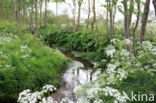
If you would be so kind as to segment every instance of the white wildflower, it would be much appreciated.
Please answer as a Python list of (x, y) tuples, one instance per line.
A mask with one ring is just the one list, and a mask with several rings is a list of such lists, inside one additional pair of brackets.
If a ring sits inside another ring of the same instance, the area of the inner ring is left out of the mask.
[(113, 57), (114, 53), (116, 52), (115, 48), (111, 45), (106, 48), (106, 52), (107, 56)]
[(125, 39), (126, 43), (126, 44), (131, 45), (133, 44), (131, 40), (129, 39)]
[(111, 40), (112, 43), (116, 43), (121, 40), (119, 40), (119, 39), (115, 38)]
[(122, 49), (121, 51), (121, 55), (124, 56), (129, 56), (129, 52), (125, 49)]
[(143, 41), (142, 45), (144, 49), (151, 50), (152, 49), (152, 45), (150, 41)]

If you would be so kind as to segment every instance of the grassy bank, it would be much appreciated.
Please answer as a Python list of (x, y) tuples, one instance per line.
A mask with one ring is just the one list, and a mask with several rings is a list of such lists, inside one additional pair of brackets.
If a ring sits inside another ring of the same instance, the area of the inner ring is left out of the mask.
[(4, 103), (11, 102), (15, 102), (17, 99), (20, 92), (26, 89), (30, 89), (36, 91), (36, 90), (40, 90), (44, 85), (48, 84), (52, 84), (56, 86), (59, 86), (61, 74), (65, 69), (68, 63), (68, 60), (58, 51), (50, 48), (44, 45), (40, 40), (30, 33), (27, 32), (24, 28), (19, 31), (20, 30), (15, 27), (17, 26), (15, 23), (3, 22), (1, 20), (0, 25), (0, 102), (6, 102)]

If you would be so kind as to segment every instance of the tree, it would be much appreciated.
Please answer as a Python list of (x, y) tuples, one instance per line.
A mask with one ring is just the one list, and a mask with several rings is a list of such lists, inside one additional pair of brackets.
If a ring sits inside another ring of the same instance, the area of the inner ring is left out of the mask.
[(87, 30), (89, 25), (90, 19), (90, 11), (91, 13), (90, 6), (90, 0), (88, 0), (88, 16), (86, 28)]
[(80, 30), (80, 23), (81, 11), (81, 7), (83, 0), (78, 0), (78, 21), (77, 26), (77, 30)]
[(40, 0), (40, 29), (42, 25), (42, 8), (43, 0)]
[(47, 0), (45, 0), (45, 12), (44, 21), (44, 25), (46, 29), (47, 26)]
[(130, 4), (128, 17), (128, 28), (130, 28), (132, 17), (134, 6), (134, 0), (130, 0)]
[(19, 18), (18, 13), (18, 6), (17, 2), (18, 4), (17, 0), (14, 0), (14, 13), (15, 19), (18, 23), (19, 20), (18, 16)]
[(38, 0), (35, 0), (35, 17), (36, 29), (36, 35), (38, 32), (38, 10), (37, 6)]
[[(114, 31), (115, 25), (114, 27), (115, 23), (116, 9), (117, 4), (118, 0), (106, 0), (106, 5), (103, 6), (107, 9), (107, 18), (106, 16), (107, 23), (107, 28), (109, 27), (110, 33), (110, 34), (113, 39), (114, 35)], [(108, 24), (108, 23), (109, 20), (110, 26), (110, 28)], [(108, 20), (108, 18), (109, 18), (109, 19)]]
[(60, 2), (64, 2), (66, 0), (53, 0), (56, 4), (56, 28), (58, 23), (57, 17), (58, 15), (58, 3)]
[(135, 25), (133, 29), (133, 50), (134, 56), (136, 56), (135, 43), (135, 33), (137, 29), (139, 23), (140, 17), (140, 3), (141, 1), (140, 0), (136, 0), (137, 4), (137, 19)]
[(148, 17), (149, 12), (150, 8), (149, 9), (150, 5), (150, 0), (146, 0), (145, 4), (142, 18), (141, 23), (141, 29), (140, 38), (140, 42), (141, 44), (144, 39), (145, 34), (146, 30), (146, 28)]
[(34, 22), (33, 18), (34, 10), (34, 0), (31, 0), (30, 3), (31, 8), (30, 6), (31, 10), (30, 17), (30, 28), (32, 32), (33, 30), (33, 26)]
[(95, 22), (96, 24), (96, 17), (95, 4), (95, 0), (93, 0), (93, 7), (92, 5), (93, 13), (93, 18), (91, 26), (91, 32), (93, 33)]
[(124, 34), (126, 38), (129, 38), (129, 31), (128, 28), (129, 30), (128, 21), (128, 9), (127, 0), (123, 0), (124, 12)]
[(72, 11), (73, 11), (73, 19), (74, 27), (76, 25), (76, 21), (75, 23), (76, 19), (76, 14), (75, 16), (76, 12), (76, 0), (71, 0), (73, 1), (73, 5), (74, 7)]

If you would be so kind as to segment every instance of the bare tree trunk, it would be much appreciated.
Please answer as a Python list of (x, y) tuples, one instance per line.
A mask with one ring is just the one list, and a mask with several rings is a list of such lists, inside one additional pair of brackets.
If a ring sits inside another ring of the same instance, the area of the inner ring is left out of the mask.
[[(113, 39), (114, 34), (113, 23), (113, 16), (112, 9), (109, 11), (110, 15), (109, 13), (110, 19), (110, 30), (111, 38)], [(110, 1), (109, 2), (110, 7), (112, 7), (112, 5)]]
[(73, 14), (73, 22), (75, 27), (76, 23), (76, 21), (75, 23), (76, 19), (76, 13), (75, 15), (76, 11), (76, 0), (73, 0), (73, 7), (74, 5)]
[(17, 0), (14, 0), (14, 13), (15, 19), (18, 23), (19, 20), (18, 15), (18, 9), (17, 4)]
[[(96, 23), (96, 17), (95, 4), (95, 0), (93, 0), (93, 7), (92, 5), (93, 13), (93, 19), (91, 29), (92, 34), (94, 30), (94, 26)], [(96, 31), (97, 29), (97, 24), (96, 26)]]
[(32, 32), (33, 30), (33, 24), (34, 26), (33, 18), (33, 14), (34, 12), (33, 7), (34, 9), (33, 4), (31, 4), (31, 8), (30, 19), (31, 23), (30, 24), (30, 28)]
[(79, 7), (78, 5), (78, 18), (77, 29), (80, 30), (80, 23), (81, 11), (81, 7), (82, 3), (78, 3)]
[(41, 0), (40, 3), (41, 3), (40, 6), (40, 29), (42, 26), (42, 8), (43, 0)]
[(155, 17), (156, 15), (156, 0), (153, 0), (153, 4), (155, 11)]
[(132, 19), (133, 10), (134, 0), (130, 0), (130, 11), (128, 15), (128, 29), (130, 27)]
[(23, 25), (25, 21), (25, 15), (26, 17), (25, 13), (26, 15), (25, 10), (25, 4), (24, 6), (25, 2), (24, 0), (22, 3), (22, 9), (23, 13), (22, 17), (22, 21)]
[(112, 21), (113, 21), (112, 24), (113, 28), (112, 26), (113, 36), (114, 34), (115, 22), (116, 11), (117, 5), (114, 6), (114, 11)]
[(136, 23), (133, 30), (133, 51), (135, 57), (136, 55), (135, 42), (135, 33), (137, 29), (139, 23), (140, 17), (140, 3), (138, 1), (137, 6), (137, 10), (138, 10)]
[(37, 4), (37, 0), (35, 0), (35, 9), (36, 15), (35, 15), (36, 27), (36, 36), (38, 33), (38, 11)]
[(46, 29), (47, 26), (47, 0), (45, 0), (45, 12), (44, 21), (44, 25)]
[(90, 11), (91, 13), (90, 6), (90, 0), (88, 0), (88, 19), (86, 28), (87, 30), (90, 22)]
[(141, 24), (142, 24), (141, 27), (140, 40), (140, 42), (141, 44), (144, 39), (145, 34), (146, 30), (146, 28), (148, 17), (149, 12), (150, 8), (149, 9), (150, 4), (150, 0), (146, 0), (146, 1), (143, 14)]
[[(125, 38), (129, 38), (129, 34), (128, 25), (128, 13), (125, 13), (124, 18), (124, 32)], [(127, 12), (127, 2), (124, 2), (124, 11)]]

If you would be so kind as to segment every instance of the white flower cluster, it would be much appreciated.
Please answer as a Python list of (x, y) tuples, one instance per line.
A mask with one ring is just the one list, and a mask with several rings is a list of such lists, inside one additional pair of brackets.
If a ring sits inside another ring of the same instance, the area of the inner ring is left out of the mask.
[(13, 33), (0, 33), (0, 44), (3, 44), (10, 43), (14, 40), (17, 40), (18, 38), (18, 36), (16, 35), (11, 34)]
[(45, 98), (45, 97), (38, 103), (58, 103), (54, 101), (52, 97), (48, 96), (50, 97)]
[(124, 92), (123, 91), (123, 95), (116, 89), (109, 87), (105, 87), (107, 88), (103, 88), (99, 90), (103, 93), (103, 91), (105, 96), (110, 96), (116, 98), (115, 102), (116, 101), (118, 101), (120, 103), (126, 103), (127, 99), (128, 101), (129, 99), (128, 95)]
[(74, 103), (74, 102), (70, 100), (70, 99), (66, 97), (67, 98), (63, 98), (60, 103)]
[(106, 81), (107, 79), (106, 83), (109, 85), (110, 84), (116, 84), (117, 80), (123, 81), (122, 80), (127, 78), (128, 74), (128, 71), (125, 71), (125, 70), (121, 68), (117, 69), (115, 68), (119, 65), (116, 65), (119, 63), (114, 63), (116, 64), (108, 64), (107, 67), (106, 74), (107, 78)]
[[(115, 99), (114, 102), (119, 103), (126, 103), (127, 100), (129, 100), (129, 98), (127, 94), (125, 92), (121, 93), (116, 89), (112, 88), (107, 86), (108, 87), (102, 88), (98, 87), (100, 88), (86, 88), (88, 89), (84, 92), (88, 95), (85, 97), (80, 97), (78, 98), (78, 102), (76, 103), (90, 103), (90, 99), (91, 101), (93, 97), (94, 98), (93, 103), (104, 103), (101, 99), (100, 100), (98, 96), (101, 95), (103, 95), (107, 97), (109, 96)], [(82, 87), (81, 89), (83, 89)]]
[(26, 58), (30, 57), (30, 55), (32, 51), (27, 45), (23, 45), (19, 48), (21, 48), (22, 55), (21, 58)]
[(117, 66), (114, 64), (107, 64), (107, 68), (106, 73), (109, 74), (115, 73), (115, 70)]
[(142, 45), (144, 49), (149, 50), (153, 49), (152, 48), (152, 45), (150, 41), (143, 41)]
[(56, 87), (55, 87), (52, 85), (48, 85), (44, 86), (42, 91), (37, 91), (32, 93), (29, 89), (25, 90), (19, 94), (18, 101), (16, 102), (23, 103), (39, 103), (37, 102), (42, 103), (54, 103), (52, 98), (48, 97), (49, 98), (45, 98), (45, 94), (46, 96), (47, 94), (52, 92), (55, 91), (56, 91)]
[(57, 90), (57, 88), (55, 86), (51, 85), (46, 85), (41, 89), (46, 90), (52, 92)]
[(0, 68), (2, 68), (4, 70), (16, 70), (14, 69), (16, 68), (11, 65), (7, 63), (8, 56), (4, 53), (5, 52), (0, 51), (0, 59), (1, 57), (0, 62)]
[(123, 57), (124, 56), (128, 57), (129, 56), (129, 52), (125, 49), (122, 49), (120, 53)]
[[(89, 99), (85, 98), (78, 98), (78, 101), (75, 103), (91, 103)], [(92, 102), (93, 103), (104, 103), (101, 99), (97, 99)]]
[(117, 77), (117, 79), (118, 77), (120, 81), (127, 78), (128, 76), (128, 72), (124, 70), (121, 68), (117, 70), (117, 74), (118, 72)]
[(78, 97), (77, 103), (90, 103), (90, 102), (87, 98), (83, 97), (79, 98)]
[(111, 45), (110, 45), (106, 48), (106, 52), (107, 56), (113, 57), (113, 55), (116, 51), (114, 47)]
[(125, 39), (127, 45), (133, 45), (133, 42), (129, 39)]
[(120, 41), (119, 39), (115, 38), (111, 40), (112, 43), (116, 43)]
[(156, 55), (156, 46), (154, 46), (151, 50), (153, 55)]

